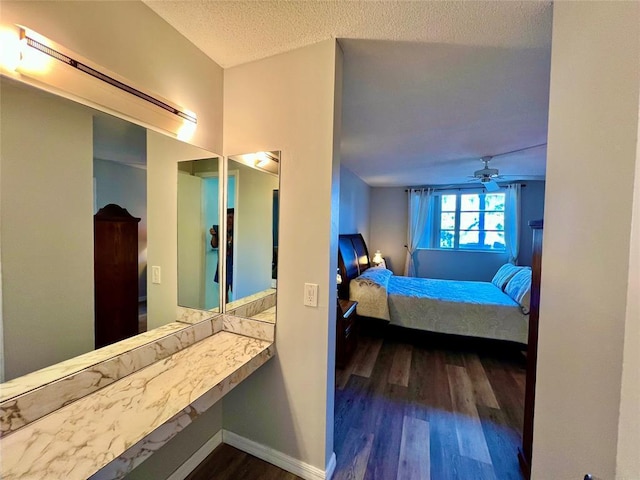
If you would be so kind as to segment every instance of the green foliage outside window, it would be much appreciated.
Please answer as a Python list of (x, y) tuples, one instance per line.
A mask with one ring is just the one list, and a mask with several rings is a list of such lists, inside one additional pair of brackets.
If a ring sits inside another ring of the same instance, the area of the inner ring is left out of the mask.
[(505, 193), (455, 193), (453, 194), (441, 194), (436, 204), (438, 214), (434, 216), (436, 223), (433, 229), (436, 235), (436, 248), (445, 249), (462, 249), (505, 251)]

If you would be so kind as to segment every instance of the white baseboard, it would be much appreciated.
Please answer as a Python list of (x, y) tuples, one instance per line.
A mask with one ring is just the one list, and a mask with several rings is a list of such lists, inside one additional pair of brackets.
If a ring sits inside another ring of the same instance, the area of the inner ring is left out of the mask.
[(331, 480), (333, 477), (335, 470), (337, 462), (335, 452), (332, 452), (332, 454), (328, 463), (326, 467), (326, 480)]
[(330, 480), (335, 469), (336, 463), (336, 458), (334, 453), (331, 457), (325, 471), (294, 458), (290, 456), (226, 430), (222, 431), (222, 441), (227, 444), (252, 455), (307, 480)]
[(209, 454), (211, 454), (216, 447), (223, 443), (223, 431), (221, 429), (201, 447), (185, 462), (166, 479), (169, 480), (183, 480), (199, 465), (204, 461)]

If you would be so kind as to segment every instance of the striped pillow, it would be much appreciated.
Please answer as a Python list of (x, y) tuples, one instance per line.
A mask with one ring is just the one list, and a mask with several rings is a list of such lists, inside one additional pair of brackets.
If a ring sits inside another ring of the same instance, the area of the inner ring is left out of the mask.
[(504, 291), (507, 284), (511, 278), (523, 268), (510, 263), (507, 263), (499, 268), (491, 281), (497, 287)]
[(524, 313), (528, 315), (530, 307), (530, 295), (532, 272), (530, 267), (522, 267), (509, 281), (504, 291), (508, 295), (515, 301), (519, 303)]

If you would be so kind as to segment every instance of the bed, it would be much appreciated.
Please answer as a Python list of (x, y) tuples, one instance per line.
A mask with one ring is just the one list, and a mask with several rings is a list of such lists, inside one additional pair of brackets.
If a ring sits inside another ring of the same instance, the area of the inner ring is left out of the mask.
[(528, 267), (517, 267), (507, 264), (498, 271), (491, 282), (457, 281), (397, 276), (385, 268), (372, 266), (369, 260), (368, 249), (361, 234), (339, 235), (339, 268), (342, 279), (338, 292), (339, 297), (357, 301), (357, 312), (360, 317), (381, 319), (397, 326), (440, 333), (505, 340), (526, 344), (528, 332), (528, 304), (532, 270)]

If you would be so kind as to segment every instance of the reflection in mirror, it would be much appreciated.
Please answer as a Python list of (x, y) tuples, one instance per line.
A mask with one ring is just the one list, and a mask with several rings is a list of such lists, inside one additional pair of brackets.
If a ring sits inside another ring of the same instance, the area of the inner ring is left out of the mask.
[[(217, 236), (219, 232), (219, 199), (220, 195), (219, 158), (212, 158), (178, 162), (178, 305), (198, 309), (219, 311), (220, 301)], [(217, 239), (214, 245), (213, 238)]]
[[(146, 305), (156, 304), (152, 287), (147, 293), (147, 206), (147, 167), (160, 161), (147, 156), (147, 147), (151, 148), (153, 138), (145, 128), (4, 77), (0, 79), (1, 147), (0, 207), (1, 213), (0, 247), (2, 264), (2, 311), (0, 329), (4, 377), (0, 379), (6, 381), (90, 351), (97, 347), (147, 330), (147, 324), (156, 327), (175, 320), (175, 299), (166, 319), (146, 318)], [(123, 238), (117, 223), (126, 217), (133, 218), (134, 227), (127, 239), (127, 280), (120, 281), (111, 275), (121, 264)], [(97, 313), (103, 304), (109, 307), (105, 320), (108, 330), (114, 330), (119, 322), (125, 322), (127, 328), (104, 342), (95, 337)], [(103, 218), (108, 224), (105, 243), (94, 249), (94, 215), (109, 205), (118, 205), (103, 210)], [(98, 276), (98, 261), (111, 268), (105, 277)], [(190, 146), (168, 137), (153, 133), (176, 144), (176, 151)], [(107, 295), (105, 302), (98, 299), (99, 290)]]
[(230, 156), (227, 165), (227, 210), (226, 259), (225, 266), (227, 282), (226, 311), (230, 311), (255, 299), (267, 296), (275, 292), (277, 272), (278, 204), (280, 152), (272, 151)]

